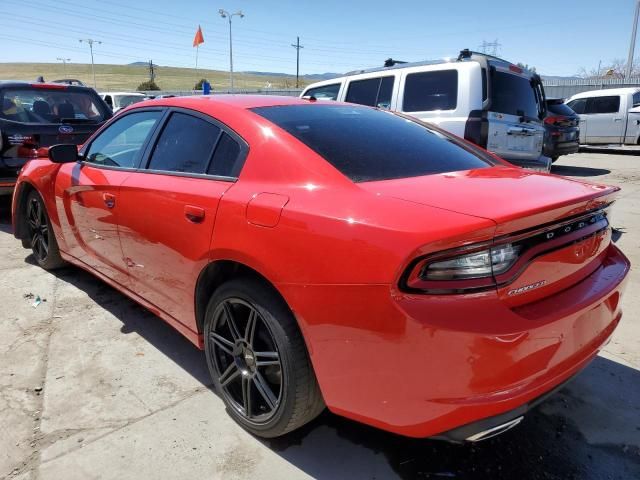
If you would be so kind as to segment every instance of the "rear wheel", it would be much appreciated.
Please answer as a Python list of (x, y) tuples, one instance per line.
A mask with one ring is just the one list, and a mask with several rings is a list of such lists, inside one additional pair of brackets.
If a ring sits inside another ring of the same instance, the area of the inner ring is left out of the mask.
[(224, 401), (231, 416), (245, 429), (258, 436), (268, 438), (282, 435), (303, 425), (313, 419), (325, 408), (306, 349), (304, 341), (291, 312), (275, 292), (262, 282), (248, 277), (226, 283), (217, 290), (208, 305), (204, 328), (207, 363), (215, 386)]
[(55, 269), (64, 266), (65, 262), (60, 255), (57, 242), (54, 233), (51, 228), (51, 224), (41, 197), (35, 190), (28, 194), (26, 209), (26, 217), (28, 229), (28, 236), (25, 243), (23, 239), (23, 246), (27, 241), (37, 262), (41, 267), (47, 270)]

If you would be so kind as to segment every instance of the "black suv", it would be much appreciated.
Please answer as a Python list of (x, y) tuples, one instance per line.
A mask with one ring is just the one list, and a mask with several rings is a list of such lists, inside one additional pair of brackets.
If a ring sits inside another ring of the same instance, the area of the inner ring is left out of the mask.
[(40, 82), (34, 83), (11, 81), (0, 81), (0, 195), (12, 193), (19, 170), (28, 160), (37, 156), (39, 148), (61, 143), (69, 143), (82, 144), (107, 120), (113, 115), (106, 104), (92, 88), (80, 86)]
[(544, 155), (551, 158), (553, 163), (557, 160), (559, 156), (578, 152), (579, 146), (579, 117), (571, 108), (564, 104), (562, 99), (547, 99), (546, 103), (547, 111), (544, 121), (546, 131), (544, 149)]

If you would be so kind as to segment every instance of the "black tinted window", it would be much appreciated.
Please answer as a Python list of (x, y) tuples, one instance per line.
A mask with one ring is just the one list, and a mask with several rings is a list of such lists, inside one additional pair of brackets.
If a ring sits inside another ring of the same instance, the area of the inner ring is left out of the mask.
[(536, 119), (539, 115), (539, 108), (537, 98), (531, 83), (527, 78), (516, 75), (498, 71), (492, 71), (491, 99), (492, 101), (490, 111), (506, 114), (531, 117)]
[(551, 102), (547, 102), (547, 109), (550, 114), (559, 115), (571, 116), (575, 114), (575, 113), (571, 108), (566, 105), (562, 103)]
[(322, 86), (314, 88), (308, 90), (303, 94), (306, 96), (312, 96), (317, 99), (332, 100), (336, 100), (340, 89), (340, 83)]
[(239, 173), (239, 166), (238, 159), (240, 152), (240, 145), (232, 138), (228, 134), (223, 133), (217, 146), (214, 154), (213, 159), (208, 171), (209, 174), (222, 176), (237, 177)]
[(588, 99), (585, 114), (593, 114), (616, 113), (619, 111), (620, 103), (620, 96), (603, 96), (601, 97), (593, 97)]
[(455, 69), (442, 71), (415, 73), (407, 75), (404, 88), (403, 111), (408, 112), (430, 111), (437, 110), (455, 110), (457, 105), (458, 77), (458, 73)]
[(456, 143), (448, 137), (414, 122), (388, 112), (356, 106), (317, 105), (295, 105), (254, 108), (255, 112), (282, 128), (322, 156), (338, 170), (355, 182), (409, 177), (487, 167), (489, 162)]
[(640, 92), (637, 92), (633, 94), (633, 107), (640, 106)]
[(203, 174), (207, 169), (217, 140), (221, 129), (205, 120), (189, 115), (180, 113), (173, 113), (161, 134), (153, 152), (148, 168), (154, 170)]
[(587, 101), (587, 99), (577, 99), (572, 101), (567, 104), (575, 113), (580, 114), (584, 114), (585, 112), (586, 105)]
[(352, 81), (349, 84), (345, 101), (353, 103), (384, 108), (389, 108), (390, 106), (394, 80), (394, 77), (383, 77)]
[(128, 168), (137, 167), (143, 148), (155, 125), (162, 115), (160, 111), (149, 111), (128, 114), (115, 120), (93, 140), (86, 154), (86, 161), (95, 164)]

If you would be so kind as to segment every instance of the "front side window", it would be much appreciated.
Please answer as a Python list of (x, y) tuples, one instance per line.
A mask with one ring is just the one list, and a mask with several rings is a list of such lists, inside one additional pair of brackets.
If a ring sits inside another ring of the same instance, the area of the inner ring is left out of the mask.
[(101, 105), (96, 94), (89, 91), (71, 91), (64, 88), (55, 88), (37, 87), (35, 88), (9, 88), (0, 92), (0, 118), (8, 120), (29, 123), (47, 124), (54, 123), (84, 123), (93, 124), (103, 122), (107, 117), (107, 113)]
[(458, 74), (457, 70), (441, 70), (443, 71), (422, 72), (418, 73), (408, 74), (406, 78), (404, 90), (403, 109), (404, 112), (412, 112), (446, 110), (455, 110), (457, 106), (458, 78)]
[(583, 98), (582, 99), (578, 99), (570, 101), (567, 105), (570, 108), (576, 113), (579, 114), (584, 114), (585, 112), (587, 101), (589, 99)]
[(633, 94), (633, 107), (635, 107), (640, 106), (640, 91)]
[(326, 85), (310, 89), (305, 92), (303, 96), (311, 96), (317, 99), (322, 100), (335, 100), (337, 99), (340, 87), (340, 83), (335, 83), (337, 84)]
[(340, 172), (355, 182), (375, 181), (481, 168), (491, 166), (490, 161), (467, 146), (463, 146), (451, 138), (416, 122), (385, 111), (350, 105), (311, 104), (263, 107), (251, 109), (284, 130), (316, 152)]
[(493, 70), (491, 77), (491, 104), (490, 111), (510, 115), (525, 116), (531, 118), (538, 118), (540, 113), (540, 108), (534, 86), (530, 80), (521, 76), (509, 73)]
[(591, 114), (618, 113), (620, 106), (620, 96), (602, 96), (600, 97), (593, 97), (588, 100), (586, 107), (585, 114)]
[(382, 108), (390, 108), (394, 80), (394, 76), (389, 76), (360, 80), (356, 80), (349, 83), (347, 94), (345, 100), (347, 102), (354, 103)]
[(215, 146), (221, 131), (219, 127), (200, 118), (182, 113), (175, 112), (171, 116), (160, 135), (150, 159), (148, 169), (171, 172), (202, 174), (206, 173)]
[(130, 168), (136, 167), (141, 156), (144, 147), (156, 124), (162, 115), (161, 111), (148, 111), (128, 114), (115, 121), (99, 134), (91, 144), (86, 154), (86, 161), (97, 165)]

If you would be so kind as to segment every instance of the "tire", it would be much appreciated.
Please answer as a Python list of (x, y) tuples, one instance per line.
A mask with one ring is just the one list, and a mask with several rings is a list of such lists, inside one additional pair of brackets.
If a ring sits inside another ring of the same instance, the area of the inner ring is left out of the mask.
[(325, 406), (310, 361), (303, 338), (293, 314), (272, 287), (257, 279), (246, 277), (227, 282), (216, 290), (207, 307), (204, 325), (205, 351), (208, 366), (215, 388), (223, 400), (231, 417), (246, 430), (259, 437), (268, 438), (277, 437), (296, 429), (312, 420), (323, 411)]
[[(60, 255), (58, 245), (55, 236), (51, 227), (51, 223), (41, 196), (35, 191), (31, 191), (28, 196), (25, 210), (28, 233), (27, 240), (37, 262), (44, 270), (53, 270), (64, 266), (66, 263)], [(23, 239), (23, 246), (27, 243)]]

